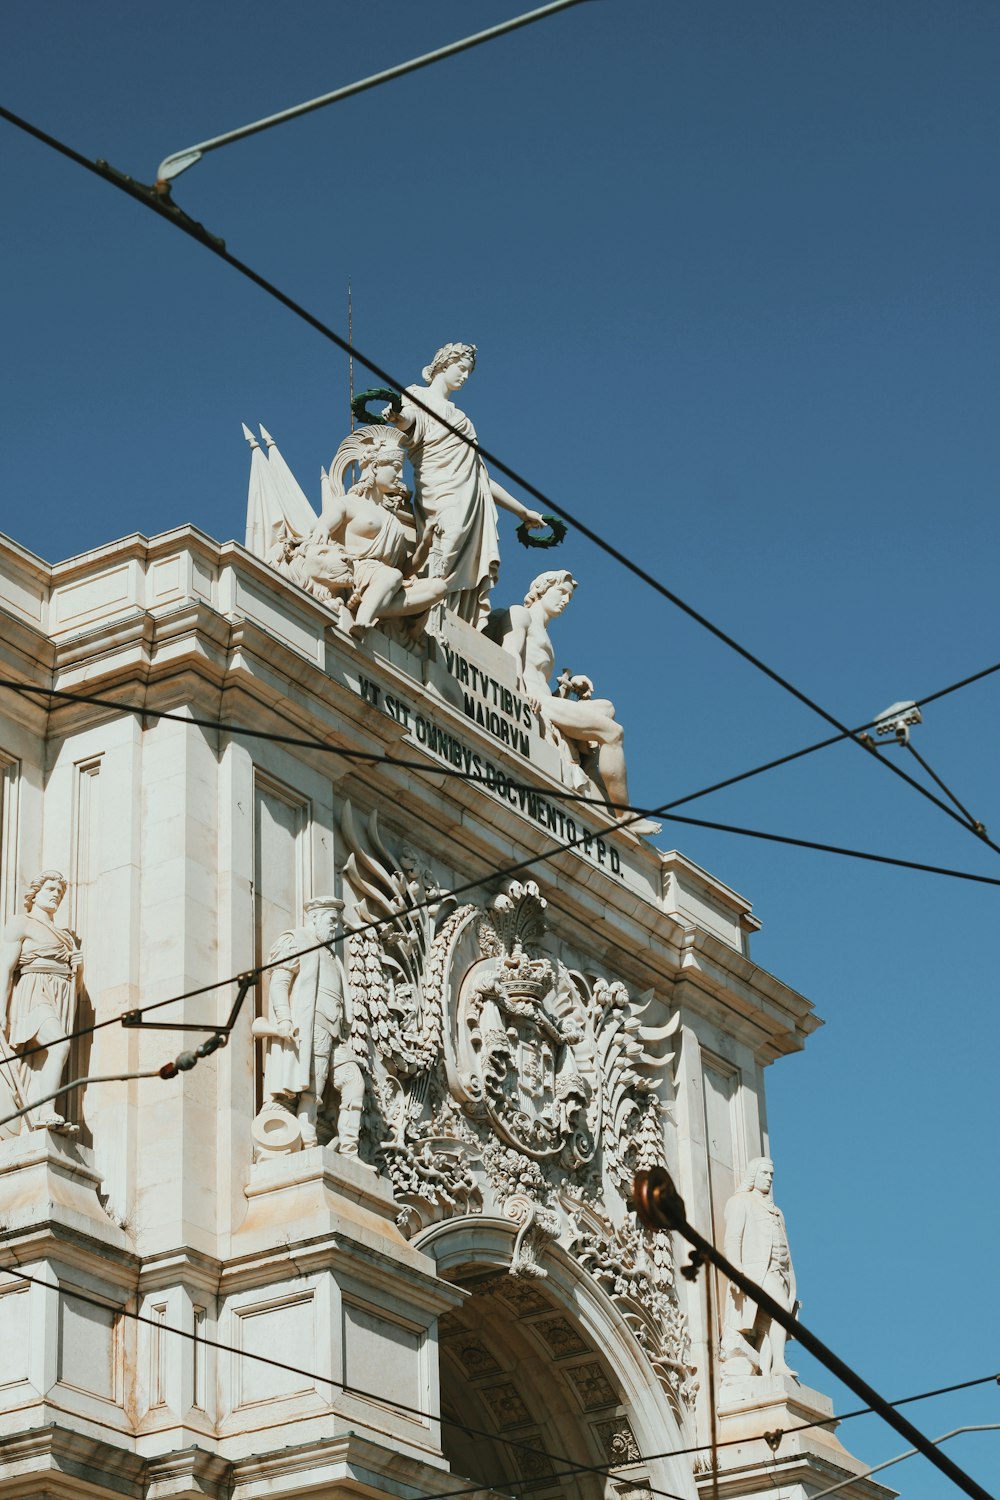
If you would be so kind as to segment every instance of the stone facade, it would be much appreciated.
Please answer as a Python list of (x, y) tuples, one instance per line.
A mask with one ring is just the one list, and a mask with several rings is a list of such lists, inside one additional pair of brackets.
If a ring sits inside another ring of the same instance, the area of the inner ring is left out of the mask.
[[(767, 1064), (801, 1047), (818, 1023), (808, 1002), (750, 961), (750, 905), (688, 860), (615, 828), (604, 806), (559, 802), (559, 789), (582, 775), (529, 703), (512, 654), (443, 606), (424, 634), (357, 628), (353, 614), (248, 551), (186, 527), (150, 540), (134, 536), (53, 567), (0, 540), (3, 679), (98, 698), (90, 703), (0, 688), (0, 910), (8, 930), (37, 871), (64, 871), (68, 885), (58, 919), (80, 939), (76, 1027), (66, 1078), (88, 1078), (58, 1108), (78, 1130), (2, 1126), (0, 1136), (0, 1496), (18, 1500), (211, 1500), (510, 1492), (588, 1497), (695, 1493), (711, 1479), (698, 1454), (648, 1458), (708, 1442), (707, 1360), (718, 1358), (721, 1294), (709, 1328), (700, 1284), (677, 1278), (683, 1247), (639, 1230), (627, 1202), (635, 1167), (667, 1163), (698, 1226), (722, 1244), (725, 1207), (751, 1158), (767, 1155), (763, 1075)], [(861, 1471), (828, 1428), (768, 1448), (761, 1432), (830, 1413), (825, 1399), (784, 1375), (728, 1381), (719, 1420), (726, 1496), (787, 1495)], [(266, 1088), (266, 1049), (310, 1048), (324, 992), (331, 1073), (304, 1131), (292, 1084)], [(341, 921), (326, 971), (273, 977), (316, 901)], [(250, 993), (227, 1044), (171, 1079), (155, 1072), (228, 1015), (239, 973), (274, 962)], [(359, 1134), (344, 1134), (345, 1065), (365, 1081)], [(165, 1007), (126, 1027), (114, 1018), (175, 996)], [(857, 1479), (843, 1493), (860, 1500), (887, 1492)], [(8, 1083), (0, 1116), (17, 1107)]]

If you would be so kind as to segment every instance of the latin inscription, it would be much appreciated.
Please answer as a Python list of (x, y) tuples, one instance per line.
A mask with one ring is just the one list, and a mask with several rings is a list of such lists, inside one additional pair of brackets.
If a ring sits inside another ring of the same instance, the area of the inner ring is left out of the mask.
[(465, 715), (501, 743), (530, 760), (530, 733), (534, 726), (535, 715), (529, 702), (445, 644), (443, 648), (447, 669), (463, 689), (463, 710)]
[(602, 838), (592, 834), (574, 818), (539, 792), (529, 789), (422, 713), (367, 678), (360, 677), (359, 692), (363, 699), (398, 722), (418, 745), (475, 780), (494, 796), (514, 807), (565, 843), (574, 845), (581, 854), (614, 875), (622, 876), (620, 852)]

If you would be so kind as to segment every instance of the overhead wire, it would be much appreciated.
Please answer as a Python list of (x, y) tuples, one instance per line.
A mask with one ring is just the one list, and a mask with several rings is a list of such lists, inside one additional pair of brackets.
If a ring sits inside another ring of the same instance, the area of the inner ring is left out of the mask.
[[(168, 208), (151, 201), (150, 190), (128, 179), (124, 181), (106, 164), (94, 163), (0, 105), (0, 115), (78, 164), (110, 181), (172, 221), (176, 225), (215, 253), (345, 351), (355, 353), (361, 362), (376, 375), (398, 385), (393, 376), (355, 349), (351, 350), (347, 342), (253, 270), (228, 252), (222, 245), (180, 211), (172, 206)], [(614, 559), (777, 684), (836, 728), (838, 733), (835, 739), (855, 737), (850, 731), (815, 701), (668, 588), (627, 556), (553, 501), (515, 471), (479, 445), (469, 442), (483, 457), (532, 496), (572, 523), (579, 532)], [(898, 775), (998, 853), (1000, 847), (987, 837), (984, 830), (967, 813), (964, 819), (889, 760), (885, 764)], [(743, 832), (755, 837), (767, 836), (753, 831), (728, 828), (729, 832)], [(440, 422), (438, 415), (417, 400), (413, 403), (421, 407)], [(230, 981), (221, 981), (194, 994), (217, 988)], [(568, 846), (559, 844), (546, 858)], [(441, 422), (456, 435), (463, 436), (445, 422)], [(181, 997), (173, 997), (172, 1001), (158, 1002), (162, 1004), (176, 1003)], [(263, 972), (271, 965), (261, 965), (256, 972)], [(184, 1330), (170, 1329), (185, 1336)], [(312, 1377), (330, 1382), (328, 1377)]]
[[(654, 816), (742, 836), (803, 847), (989, 885), (1000, 884), (997, 878), (919, 862), (714, 822), (682, 817), (671, 812), (673, 808), (795, 760), (838, 741), (843, 734), (820, 741), (651, 809), (627, 808), (628, 815), (605, 830), (608, 834), (644, 817)], [(76, 701), (151, 718), (164, 718), (232, 734), (239, 734), (336, 753), (341, 750), (347, 755), (436, 775), (450, 769), (422, 762), (403, 762), (371, 752), (355, 752), (310, 738), (283, 735), (180, 714), (70, 690), (40, 687), (10, 679), (0, 679), (0, 688)], [(139, 1024), (125, 1021), (240, 982), (245, 975), (260, 976), (272, 966), (266, 963), (237, 974), (116, 1015), (71, 1031), (56, 1041), (73, 1040), (115, 1024)], [(583, 832), (575, 838), (558, 843), (539, 854), (487, 874), (408, 908), (411, 912), (478, 888), (486, 880), (507, 878), (581, 845), (593, 835)], [(999, 662), (967, 676), (916, 701), (922, 706), (942, 698), (1000, 670)], [(398, 914), (350, 930), (330, 940), (335, 943), (394, 922)], [(527, 783), (515, 782), (516, 786), (558, 797), (558, 789), (530, 787)], [(17, 1053), (21, 1059), (45, 1049), (40, 1044)], [(325, 945), (317, 943), (296, 956), (302, 956)], [(472, 782), (478, 780), (463, 773), (455, 773)], [(848, 734), (860, 733), (867, 726), (862, 726)]]
[[(167, 197), (110, 166), (105, 160), (94, 161), (1, 104), (0, 117), (91, 173), (107, 181), (175, 226), (238, 272), (367, 369), (401, 391), (404, 385), (393, 375), (273, 283), (229, 251), (223, 241), (196, 222)], [(410, 402), (540, 503), (565, 519), (584, 537), (835, 729), (844, 738), (853, 738), (847, 727), (834, 715), (617, 547), (491, 452), (449, 422), (412, 391), (407, 395)], [(1000, 855), (1000, 846), (893, 761), (875, 755), (875, 759)], [(853, 742), (874, 754), (874, 748), (855, 738)]]
[[(677, 815), (672, 809), (826, 747), (844, 735), (824, 740), (655, 807), (639, 807), (554, 786), (543, 786), (503, 773), (504, 785), (519, 792), (592, 806), (599, 810), (628, 813), (632, 817), (605, 830), (608, 834), (640, 818), (657, 818), (745, 837), (989, 885), (1000, 885), (1000, 878), (871, 851), (705, 819)], [(37, 686), (0, 678), (0, 686), (24, 694), (43, 695), (103, 707), (148, 718), (163, 719), (209, 729), (214, 732), (319, 751), (367, 765), (380, 764), (425, 775), (440, 775), (475, 785), (496, 786), (496, 778), (427, 761), (413, 761), (382, 753), (355, 749), (303, 736), (293, 736), (188, 714), (156, 709), (88, 693)], [(938, 697), (1000, 669), (999, 663), (930, 696)], [(539, 860), (591, 837), (585, 833), (577, 841), (562, 842)], [(501, 878), (510, 871), (501, 869), (492, 873)], [(868, 725), (846, 733), (858, 734)], [(177, 999), (191, 997), (189, 992)]]
[[(405, 760), (391, 754), (355, 749), (312, 737), (284, 734), (168, 710), (160, 710), (101, 695), (38, 685), (14, 679), (0, 678), (0, 687), (20, 693), (51, 697), (131, 713), (143, 719), (162, 719), (292, 747), (312, 749), (369, 765), (381, 764), (427, 773), (428, 762)], [(666, 803), (657, 810), (659, 814), (798, 760), (850, 737), (855, 738), (879, 724), (877, 718), (795, 750)], [(507, 784), (549, 795), (563, 801), (574, 801), (616, 811), (638, 812), (645, 817), (652, 811), (559, 787), (542, 787), (506, 776)], [(915, 707), (924, 706), (1000, 671), (1000, 661), (915, 701)], [(488, 776), (432, 763), (434, 775), (490, 785)]]
[[(858, 1483), (917, 1454), (918, 1450), (914, 1448), (868, 1468), (860, 1474), (853, 1474), (838, 1482), (815, 1493), (809, 1500), (821, 1500)], [(931, 1440), (936, 1447), (958, 1435), (1000, 1430), (1000, 1423), (961, 1425)]]
[(765, 1315), (791, 1335), (828, 1370), (874, 1408), (875, 1413), (916, 1447), (919, 1452), (972, 1500), (995, 1500), (976, 1480), (935, 1447), (927, 1435), (887, 1402), (862, 1376), (794, 1315), (793, 1311), (735, 1265), (688, 1221), (685, 1204), (665, 1166), (659, 1165), (649, 1169), (637, 1168), (633, 1183), (633, 1200), (639, 1221), (648, 1228), (678, 1233), (692, 1246), (688, 1264), (681, 1268), (681, 1276), (693, 1282), (702, 1269), (708, 1277), (713, 1269), (722, 1273), (734, 1288), (750, 1298)]
[[(324, 1384), (336, 1387), (346, 1395), (368, 1400), (429, 1422), (453, 1426), (475, 1437), (480, 1437), (570, 1466), (566, 1473), (591, 1473), (604, 1477), (615, 1468), (575, 1462), (560, 1454), (495, 1431), (484, 1429), (443, 1413), (435, 1414), (415, 1405), (405, 1403), (381, 1393), (354, 1386), (331, 1375), (326, 1375), (214, 1339), (192, 1330), (181, 1329), (126, 1308), (114, 1307), (116, 1313), (132, 1321), (152, 1327), (159, 1333), (173, 1334), (195, 1344), (200, 1344)], [(16, 1266), (0, 1267), (0, 1272), (56, 1293), (108, 1311), (108, 1303), (78, 1290), (32, 1276)], [(666, 1500), (687, 1500), (682, 1496), (661, 1488), (651, 1488), (650, 1493)], [(447, 1493), (462, 1494), (466, 1492), (460, 1490)]]
[[(1000, 1385), (1000, 1371), (924, 1391), (885, 1403), (895, 1408), (989, 1384)], [(872, 1406), (862, 1406), (848, 1411), (774, 1430), (770, 1435), (782, 1438), (817, 1428), (837, 1425), (864, 1416), (878, 1414)], [(708, 1448), (710, 1444), (696, 1444), (688, 1447), (647, 1455), (647, 1461), (685, 1455), (702, 1451)], [(746, 1443), (747, 1437), (741, 1437), (719, 1440), (716, 1445), (719, 1449)], [(763, 1441), (765, 1436), (762, 1432), (759, 1436)]]
[[(388, 916), (345, 929), (329, 940), (296, 950), (283, 958), (258, 964), (247, 970), (145, 1005), (131, 1008), (115, 1016), (77, 1028), (45, 1046), (38, 1044), (17, 1052), (18, 1059), (24, 1059), (62, 1041), (73, 1040), (116, 1024), (138, 1028), (146, 1014), (213, 992), (240, 981), (246, 974), (256, 979), (274, 967), (327, 946), (338, 945), (349, 939), (397, 922), (399, 917), (469, 892), (489, 882), (515, 875), (573, 849), (594, 836), (589, 833), (582, 833), (514, 864), (489, 870), (482, 875)], [(652, 814), (685, 824), (747, 837), (856, 858), (861, 860), (999, 887), (1000, 878), (864, 851), (706, 820), (671, 814), (664, 808), (636, 810), (631, 821)], [(179, 1023), (174, 1029), (216, 1029)], [(604, 831), (612, 832), (629, 824), (627, 818)]]
[[(459, 1428), (476, 1437), (483, 1437), (521, 1448), (535, 1455), (562, 1461), (558, 1455), (536, 1446), (513, 1441), (498, 1433), (476, 1427), (443, 1413), (435, 1414), (385, 1395), (286, 1362), (212, 1339), (200, 1333), (178, 1328), (129, 1309), (116, 1307), (114, 1311), (130, 1320), (208, 1347), (325, 1384), (335, 1386), (345, 1394), (371, 1400), (426, 1421), (439, 1422)], [(862, 1416), (878, 1414), (875, 1407), (865, 1406), (847, 1412), (790, 1426), (772, 1433), (718, 1440), (715, 1445), (719, 1449), (776, 1436), (785, 1437), (819, 1427), (837, 1425)], [(68, 1296), (108, 1311), (108, 1303), (74, 1288), (33, 1276), (15, 1266), (0, 1266), (0, 1275), (8, 1275), (62, 1296)], [(894, 1408), (990, 1384), (1000, 1384), (999, 1372), (923, 1391), (884, 1404)], [(701, 1443), (643, 1455), (641, 1462), (648, 1463), (706, 1451), (713, 1445)], [(561, 1478), (575, 1473), (612, 1474), (619, 1466), (581, 1465), (565, 1460), (571, 1466), (550, 1477)], [(414, 1500), (447, 1500), (483, 1490), (482, 1483), (465, 1489), (452, 1489), (431, 1495), (421, 1495)], [(650, 1493), (678, 1500), (669, 1491), (653, 1488)]]

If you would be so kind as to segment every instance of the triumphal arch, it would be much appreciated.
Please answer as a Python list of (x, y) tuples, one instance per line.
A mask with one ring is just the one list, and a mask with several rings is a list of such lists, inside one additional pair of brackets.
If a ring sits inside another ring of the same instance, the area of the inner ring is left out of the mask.
[[(0, 1082), (0, 1496), (22, 1500), (249, 1500), (370, 1496), (692, 1497), (718, 1483), (729, 1500), (779, 1492), (790, 1500), (845, 1478), (853, 1500), (880, 1495), (827, 1423), (768, 1443), (763, 1435), (831, 1417), (830, 1402), (793, 1375), (794, 1349), (721, 1283), (683, 1279), (684, 1246), (640, 1227), (629, 1201), (635, 1170), (667, 1164), (697, 1225), (794, 1303), (795, 1204), (776, 1210), (764, 1107), (764, 1069), (803, 1045), (818, 1023), (809, 1002), (753, 963), (750, 903), (678, 852), (655, 847), (656, 823), (624, 813), (631, 725), (621, 725), (608, 685), (554, 667), (587, 600), (559, 531), (489, 475), (459, 401), (476, 349), (448, 343), (409, 390), (384, 393), (353, 432), (339, 432), (314, 505), (266, 431), (251, 432), (246, 543), (216, 542), (190, 524), (151, 539), (135, 535), (54, 564), (1, 539), (0, 913), (3, 917)], [(511, 600), (497, 571), (517, 527), (540, 561), (528, 594)]]

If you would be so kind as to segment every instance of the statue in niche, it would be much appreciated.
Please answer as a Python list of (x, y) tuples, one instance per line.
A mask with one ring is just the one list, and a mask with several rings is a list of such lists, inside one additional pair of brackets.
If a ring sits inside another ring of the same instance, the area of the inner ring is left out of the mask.
[[(565, 569), (543, 572), (532, 582), (523, 604), (492, 613), (486, 633), (512, 655), (518, 663), (521, 686), (555, 742), (568, 751), (579, 774), (577, 756), (589, 756), (596, 746), (598, 773), (610, 803), (627, 806), (629, 801), (623, 743), (624, 733), (610, 700), (593, 697), (593, 683), (585, 676), (562, 673), (556, 694), (550, 686), (556, 660), (548, 631), (549, 624), (564, 612), (578, 584)], [(634, 833), (649, 835), (659, 832), (660, 824), (641, 818), (628, 824)], [(583, 783), (578, 773), (576, 784)]]
[[(738, 1189), (726, 1204), (724, 1252), (727, 1259), (793, 1314), (796, 1308), (795, 1281), (784, 1218), (772, 1197), (773, 1161), (759, 1156), (749, 1162)], [(778, 1375), (795, 1377), (785, 1360), (786, 1331), (734, 1285), (730, 1284), (725, 1309), (721, 1347), (724, 1379), (730, 1380), (749, 1375)]]
[(271, 1038), (263, 1073), (266, 1104), (255, 1122), (254, 1139), (266, 1150), (277, 1141), (282, 1152), (317, 1145), (317, 1115), (330, 1080), (339, 1096), (338, 1135), (333, 1144), (342, 1156), (357, 1157), (366, 1082), (357, 1055), (349, 1044), (353, 1017), (349, 989), (340, 959), (331, 948), (343, 902), (335, 898), (323, 898), (306, 903), (304, 925), (281, 934), (271, 949), (268, 995), (269, 1018), (255, 1024), (255, 1034)]
[[(367, 426), (351, 434), (341, 444), (331, 464), (330, 475), (323, 478), (323, 506), (315, 535), (340, 548), (351, 579), (351, 591), (340, 611), (340, 623), (350, 634), (359, 634), (370, 625), (388, 619), (415, 617), (411, 633), (419, 633), (430, 609), (445, 598), (451, 580), (440, 576), (418, 578), (441, 528), (427, 524), (415, 547), (405, 522), (413, 522), (407, 503), (410, 494), (402, 479), (404, 456), (397, 433), (380, 426)], [(343, 486), (345, 471), (356, 462), (360, 471), (358, 480), (346, 493)]]
[[(479, 630), (484, 630), (489, 612), (489, 596), (499, 571), (498, 505), (516, 515), (529, 529), (540, 529), (545, 523), (540, 514), (527, 508), (489, 475), (481, 456), (461, 438), (477, 441), (473, 424), (451, 399), (463, 386), (476, 365), (476, 345), (449, 343), (440, 348), (422, 374), (425, 385), (407, 387), (398, 413), (387, 407), (384, 417), (398, 429), (414, 470), (416, 510), (424, 525), (438, 528), (437, 565), (439, 576), (447, 580), (446, 606)], [(406, 398), (413, 395), (457, 431), (451, 431)]]
[[(82, 956), (76, 935), (55, 923), (55, 915), (68, 887), (62, 873), (47, 869), (30, 884), (24, 896), (25, 914), (12, 919), (4, 931), (0, 951), (0, 1020), (6, 1041), (4, 1065), (18, 1108), (40, 1101), (25, 1117), (28, 1128), (76, 1132), (46, 1100), (60, 1087), (71, 1044), (66, 1035), (73, 1029)], [(29, 1058), (18, 1058), (19, 1051), (35, 1047), (42, 1049)]]

